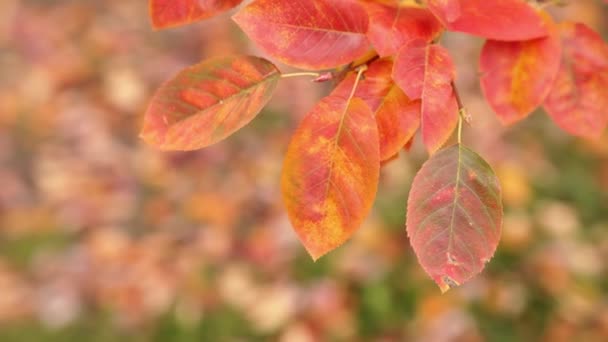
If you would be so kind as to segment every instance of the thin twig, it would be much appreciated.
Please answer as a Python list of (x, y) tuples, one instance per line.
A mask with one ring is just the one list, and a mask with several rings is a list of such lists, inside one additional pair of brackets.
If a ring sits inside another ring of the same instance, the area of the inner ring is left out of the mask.
[(463, 121), (470, 123), (470, 117), (467, 113), (462, 101), (461, 97), (457, 88), (454, 81), (452, 81), (451, 84), (457, 102), (458, 108), (458, 122), (457, 135), (458, 143), (461, 144), (462, 142), (462, 131)]
[(319, 73), (311, 72), (297, 72), (293, 73), (282, 74), (281, 77), (281, 78), (300, 77), (304, 76), (313, 77), (319, 77), (320, 75)]

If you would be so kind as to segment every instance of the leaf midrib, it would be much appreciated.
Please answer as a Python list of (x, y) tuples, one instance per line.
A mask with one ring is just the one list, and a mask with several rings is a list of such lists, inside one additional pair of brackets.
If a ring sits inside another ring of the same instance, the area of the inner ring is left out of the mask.
[[(171, 124), (172, 127), (195, 116), (201, 115), (205, 113), (218, 106), (223, 106), (227, 104), (226, 102), (229, 102), (238, 97), (245, 95), (255, 88), (271, 81), (280, 76), (280, 72), (275, 68), (272, 73), (267, 74), (263, 76), (261, 81), (253, 84), (245, 88), (239, 88), (240, 90), (229, 96), (224, 98), (220, 98), (217, 102), (207, 107), (203, 108), (190, 115), (188, 115), (178, 120)], [(215, 78), (216, 82), (219, 79)], [(219, 80), (226, 81), (221, 79)]]
[(457, 203), (460, 195), (460, 181), (462, 165), (461, 160), (462, 150), (462, 146), (458, 143), (458, 152), (457, 167), (455, 184), (454, 193), (454, 198), (452, 204), (452, 212), (449, 227), (449, 234), (448, 245), (446, 255), (448, 258), (448, 260), (451, 253), (453, 241), (454, 229), (454, 219), (455, 221)]

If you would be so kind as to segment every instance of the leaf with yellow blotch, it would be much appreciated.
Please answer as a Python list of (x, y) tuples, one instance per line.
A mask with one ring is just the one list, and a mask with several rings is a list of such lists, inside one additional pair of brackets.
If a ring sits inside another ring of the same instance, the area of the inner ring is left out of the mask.
[(249, 56), (233, 56), (207, 60), (183, 70), (157, 90), (145, 114), (141, 137), (146, 142), (163, 150), (194, 150), (213, 144), (227, 137), (248, 123), (255, 117), (271, 98), (280, 77), (280, 71), (270, 62), (261, 58)]
[(150, 16), (154, 27), (158, 29), (168, 28), (188, 24), (193, 22), (211, 17), (235, 7), (240, 4), (243, 0), (149, 0)]
[(487, 41), (482, 50), (480, 59), (481, 87), (487, 100), (503, 124), (512, 124), (526, 117), (542, 104), (549, 92), (559, 70), (561, 50), (561, 43), (556, 25), (547, 18), (550, 35), (546, 37), (532, 40), (517, 42)]
[[(383, 58), (371, 63), (362, 80), (360, 81), (356, 90), (355, 96), (363, 99), (374, 113), (378, 127), (380, 150), (380, 159), (384, 161), (391, 158), (400, 151), (403, 146), (413, 137), (420, 124), (420, 100), (410, 100), (394, 82), (391, 76), (393, 63), (391, 58)], [(351, 73), (333, 90), (332, 95), (348, 96), (354, 85), (357, 74)]]
[(542, 37), (548, 34), (545, 24), (539, 12), (523, 0), (427, 0), (428, 7), (449, 30), (467, 33), (490, 39), (506, 41), (516, 41), (532, 39)]
[(449, 53), (444, 47), (434, 44), (429, 44), (423, 40), (418, 39), (411, 41), (400, 49), (395, 59), (392, 73), (392, 77), (410, 99), (422, 99), (421, 110), (421, 129), (423, 140), (430, 154), (438, 150), (447, 140), (457, 126), (458, 118), (458, 106), (452, 85), (455, 78), (455, 68)]
[(439, 286), (443, 293), (452, 287), (462, 284), (481, 271), (488, 260), (493, 256), (499, 241), (503, 217), (500, 184), (491, 168), (480, 156), (462, 145), (458, 144), (442, 150), (429, 159), (415, 176), (408, 200), (406, 226), (408, 237), (420, 264), (426, 272)]
[(296, 131), (288, 148), (283, 168), (281, 182), (282, 194), (289, 218), (298, 236), (311, 256), (315, 260), (344, 243), (356, 231), (370, 211), (377, 189), (380, 165), (377, 126), (372, 112), (362, 99), (354, 98), (350, 101), (341, 96), (328, 96), (321, 100), (305, 117)]
[(428, 9), (411, 7), (404, 7), (399, 5), (399, 1), (395, 0), (392, 4), (384, 4), (376, 2), (366, 2), (362, 3), (369, 15), (370, 20), (367, 35), (373, 45), (380, 56), (387, 56), (395, 54), (401, 46), (413, 39), (422, 39), (429, 42), (436, 38), (443, 29), (442, 25)]
[(233, 18), (243, 31), (268, 54), (286, 64), (304, 69), (315, 70), (328, 69), (347, 64), (352, 61), (364, 55), (369, 49), (369, 43), (365, 35), (368, 27), (368, 18), (366, 12), (356, 0), (313, 0), (303, 1), (281, 0), (256, 0), (236, 14)]
[(601, 39), (600, 35), (582, 23), (565, 22), (560, 24), (560, 29), (563, 45), (563, 51), (561, 65), (557, 78), (544, 104), (545, 110), (560, 127), (571, 134), (591, 138), (599, 138), (608, 123), (608, 44)]

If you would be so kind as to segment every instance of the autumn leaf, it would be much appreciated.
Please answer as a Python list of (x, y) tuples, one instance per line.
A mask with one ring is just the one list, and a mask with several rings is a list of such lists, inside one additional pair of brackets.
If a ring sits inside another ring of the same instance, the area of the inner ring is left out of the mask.
[(526, 117), (542, 104), (549, 92), (559, 70), (561, 50), (561, 43), (556, 25), (552, 23), (547, 24), (550, 28), (550, 35), (546, 37), (532, 40), (516, 42), (508, 42), (488, 40), (483, 47), (480, 59), (481, 87), (487, 100), (503, 124), (512, 124)]
[(422, 267), (444, 292), (450, 288), (462, 284), (480, 272), (493, 255), (499, 240), (502, 223), (502, 214), (501, 191), (498, 180), (491, 168), (479, 155), (459, 144), (440, 151), (426, 162), (415, 177), (408, 199), (406, 229), (412, 246)]
[(240, 4), (243, 0), (149, 0), (150, 16), (154, 27), (158, 29), (168, 28), (188, 24), (193, 22), (211, 17), (235, 7)]
[(399, 6), (398, 1), (389, 5), (376, 2), (365, 2), (363, 4), (367, 11), (370, 19), (367, 35), (373, 45), (380, 56), (387, 56), (395, 54), (401, 46), (413, 39), (420, 39), (430, 42), (438, 36), (443, 28), (431, 12), (423, 8), (405, 7)]
[(540, 14), (524, 0), (427, 0), (428, 7), (449, 30), (467, 33), (494, 40), (513, 41), (525, 40), (543, 37), (548, 34), (545, 24)]
[[(383, 58), (370, 64), (364, 79), (360, 81), (355, 93), (356, 97), (363, 99), (374, 113), (378, 127), (380, 150), (380, 160), (385, 161), (391, 158), (401, 150), (406, 143), (412, 139), (420, 124), (420, 100), (410, 100), (393, 81), (391, 75), (393, 63), (391, 58)], [(332, 95), (348, 96), (355, 83), (356, 74), (352, 73), (341, 82), (332, 93)]]
[(158, 89), (151, 102), (145, 115), (141, 138), (150, 144), (165, 150), (194, 150), (213, 144), (227, 137), (251, 121), (260, 111), (270, 99), (280, 77), (280, 73), (274, 65), (265, 59), (249, 56), (233, 56), (207, 60), (183, 70)]
[(355, 0), (316, 0), (302, 1), (280, 0), (256, 0), (236, 14), (233, 18), (246, 34), (268, 54), (286, 64), (305, 69), (315, 70), (328, 69), (347, 64), (353, 60), (365, 54), (370, 47), (365, 34), (368, 27), (368, 19), (365, 10)]
[(545, 110), (560, 127), (571, 134), (591, 138), (598, 138), (605, 129), (608, 123), (608, 46), (598, 34), (582, 23), (565, 22), (560, 25), (560, 29), (563, 45), (563, 51), (560, 69), (556, 80), (544, 104)]
[(395, 58), (392, 75), (394, 80), (410, 99), (422, 99), (421, 110), (421, 129), (423, 140), (428, 150), (432, 154), (440, 148), (451, 135), (458, 122), (458, 106), (452, 85), (455, 78), (455, 68), (448, 51), (442, 46), (428, 43), (419, 39), (411, 41), (400, 49)]
[(378, 132), (373, 114), (363, 100), (355, 97), (350, 101), (340, 96), (329, 96), (320, 101), (305, 117), (296, 131), (288, 148), (283, 168), (281, 183), (283, 198), (289, 218), (298, 236), (313, 259), (317, 259), (345, 242), (359, 227), (370, 210), (376, 193), (380, 167), (378, 137)]

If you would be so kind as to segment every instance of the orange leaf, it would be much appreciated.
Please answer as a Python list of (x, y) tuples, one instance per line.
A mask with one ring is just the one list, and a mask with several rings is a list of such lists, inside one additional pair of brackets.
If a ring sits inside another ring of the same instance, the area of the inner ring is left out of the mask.
[(394, 80), (411, 99), (422, 99), (421, 112), (421, 128), (423, 140), (430, 154), (438, 150), (448, 139), (456, 127), (458, 120), (458, 106), (452, 86), (452, 82), (455, 78), (455, 68), (448, 51), (441, 46), (428, 43), (422, 40), (413, 40), (400, 49), (395, 59), (392, 76)]
[(243, 0), (149, 0), (150, 16), (154, 27), (158, 29), (168, 28), (188, 24), (193, 22), (211, 17), (235, 7), (240, 4)]
[(502, 223), (502, 212), (501, 191), (498, 180), (491, 168), (482, 158), (472, 151), (459, 144), (442, 150), (428, 160), (414, 178), (407, 205), (407, 233), (420, 264), (445, 293), (449, 288), (462, 284), (482, 270), (485, 264), (492, 256), (498, 244)]
[[(375, 114), (380, 142), (380, 159), (384, 161), (391, 158), (400, 151), (403, 146), (413, 137), (420, 124), (420, 100), (410, 100), (394, 82), (391, 77), (393, 63), (390, 58), (383, 58), (370, 64), (364, 79), (360, 81), (354, 95), (364, 100)], [(341, 82), (331, 94), (346, 97), (350, 94), (356, 78), (356, 74), (351, 74)]]
[(428, 7), (449, 30), (462, 32), (496, 40), (515, 41), (532, 39), (547, 36), (547, 30), (540, 14), (532, 7), (523, 0), (427, 0)]
[(280, 77), (280, 73), (273, 64), (262, 58), (247, 56), (234, 56), (210, 59), (181, 71), (172, 79), (159, 88), (153, 98), (145, 115), (141, 138), (150, 144), (165, 150), (194, 150), (213, 144), (227, 137), (251, 121), (260, 111), (270, 99)]
[(233, 18), (246, 34), (262, 48), (268, 54), (289, 65), (312, 70), (328, 69), (347, 64), (365, 54), (369, 48), (369, 44), (365, 35), (368, 25), (368, 19), (365, 11), (355, 0), (315, 0), (303, 1), (281, 0), (256, 0), (236, 14)]
[(562, 129), (574, 135), (598, 139), (608, 124), (608, 46), (598, 34), (583, 24), (567, 22), (560, 25), (563, 45), (563, 52), (560, 70), (556, 80), (544, 104), (545, 110)]
[(401, 46), (413, 39), (419, 38), (429, 42), (436, 38), (443, 28), (431, 12), (426, 9), (410, 7), (399, 7), (397, 0), (391, 5), (387, 5), (375, 2), (369, 2), (363, 3), (370, 17), (369, 28), (367, 34), (369, 39), (374, 46), (380, 56), (387, 56), (395, 54)]
[(359, 227), (370, 210), (376, 193), (380, 166), (377, 128), (372, 112), (362, 99), (354, 98), (349, 102), (342, 96), (328, 96), (323, 99), (305, 117), (296, 131), (289, 146), (285, 160), (281, 180), (283, 197), (291, 223), (300, 239), (311, 256), (315, 260), (344, 243)]
[(541, 105), (550, 90), (559, 69), (561, 49), (559, 34), (555, 25), (551, 23), (550, 36), (543, 38), (518, 42), (487, 41), (482, 50), (480, 59), (481, 85), (484, 94), (493, 109), (504, 124), (511, 124), (524, 118)]

